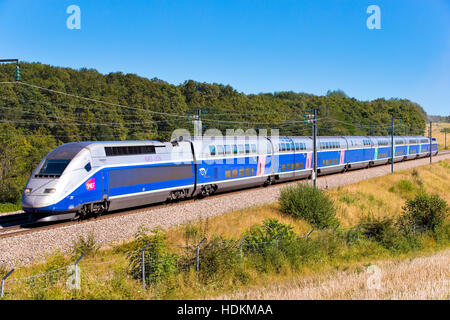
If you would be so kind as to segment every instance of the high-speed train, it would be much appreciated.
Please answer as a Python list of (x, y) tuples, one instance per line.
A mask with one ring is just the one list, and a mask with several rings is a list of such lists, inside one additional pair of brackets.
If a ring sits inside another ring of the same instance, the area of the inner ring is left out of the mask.
[[(180, 138), (170, 142), (150, 141), (120, 141), (67, 143), (56, 148), (47, 154), (38, 165), (28, 181), (22, 197), (22, 207), (25, 212), (32, 213), (35, 221), (52, 221), (81, 218), (100, 214), (109, 211), (198, 196), (206, 196), (214, 193), (254, 186), (261, 186), (283, 181), (307, 178), (313, 174), (313, 141), (311, 137), (270, 137), (228, 136), (226, 137)], [(317, 168), (320, 175), (385, 164), (391, 161), (391, 136), (322, 136), (317, 138)], [(421, 136), (394, 136), (394, 162), (425, 157), (438, 152), (437, 139)]]

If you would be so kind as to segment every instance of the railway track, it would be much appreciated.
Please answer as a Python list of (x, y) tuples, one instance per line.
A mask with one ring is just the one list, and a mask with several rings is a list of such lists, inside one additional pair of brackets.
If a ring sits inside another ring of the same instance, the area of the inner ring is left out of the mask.
[[(23, 213), (10, 215), (0, 216), (0, 239), (19, 235), (23, 235), (41, 231), (64, 227), (76, 224), (82, 224), (94, 221), (98, 221), (141, 212), (145, 209), (155, 210), (159, 208), (174, 206), (176, 206), (181, 203), (185, 204), (196, 201), (201, 201), (201, 198), (194, 198), (175, 202), (150, 205), (134, 208), (130, 210), (124, 210), (108, 213), (104, 215), (83, 220), (68, 221), (43, 224), (34, 224), (30, 222), (30, 214)], [(242, 193), (256, 187), (248, 188), (231, 191), (225, 193), (221, 193), (209, 196), (208, 198), (217, 198), (229, 195)], [(264, 187), (268, 189), (276, 187), (277, 185), (291, 183), (293, 181), (288, 181)], [(450, 154), (450, 150), (440, 151), (438, 156), (443, 155)], [(390, 166), (390, 164), (386, 164), (387, 165), (373, 167), (373, 168)], [(357, 171), (362, 171), (368, 169), (358, 169)], [(340, 174), (339, 172), (332, 175)]]

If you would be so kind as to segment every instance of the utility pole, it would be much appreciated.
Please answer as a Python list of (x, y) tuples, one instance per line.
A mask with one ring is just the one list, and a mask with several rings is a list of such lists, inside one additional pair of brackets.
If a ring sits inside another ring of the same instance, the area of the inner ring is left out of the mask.
[(16, 62), (15, 78), (15, 82), (20, 81), (20, 67), (19, 60), (17, 59), (0, 59), (0, 63)]
[(313, 113), (313, 185), (315, 189), (317, 185), (316, 179), (317, 181), (317, 144), (316, 146), (317, 138), (317, 110), (318, 109), (314, 108)]
[(429, 137), (430, 145), (430, 164), (432, 164), (432, 121), (430, 121)]
[(317, 185), (317, 131), (317, 108), (313, 108), (313, 114), (304, 114), (304, 117), (309, 118), (309, 120), (304, 120), (305, 123), (312, 123), (312, 127), (313, 147), (313, 151), (312, 162), (313, 171), (311, 175), (312, 181), (313, 179), (313, 185), (315, 189)]
[(197, 109), (197, 115), (193, 117), (196, 119), (193, 121), (194, 127), (194, 136), (197, 137), (201, 136), (202, 134), (202, 128), (201, 113), (201, 109)]
[(447, 128), (444, 128), (445, 142), (445, 150), (447, 150), (447, 141), (446, 137), (447, 133)]
[(394, 143), (394, 117), (392, 117), (391, 122), (391, 173), (395, 172), (394, 171), (394, 150), (395, 152)]

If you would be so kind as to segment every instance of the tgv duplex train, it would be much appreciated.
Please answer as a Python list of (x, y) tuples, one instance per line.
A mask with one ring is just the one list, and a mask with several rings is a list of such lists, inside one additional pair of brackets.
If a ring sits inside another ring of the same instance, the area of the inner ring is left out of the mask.
[[(276, 182), (310, 177), (312, 173), (313, 155), (313, 141), (311, 137), (237, 137), (204, 137), (200, 139), (180, 138), (170, 142), (150, 141), (84, 142), (64, 144), (51, 151), (39, 164), (30, 177), (22, 196), (22, 207), (25, 212), (33, 213), (36, 221), (51, 221), (80, 218), (109, 211), (198, 196), (206, 196), (213, 193), (254, 186), (270, 185)], [(317, 160), (318, 174), (326, 174), (384, 164), (391, 161), (391, 137), (355, 136), (317, 137)], [(437, 154), (437, 141), (432, 137), (431, 147), (429, 138), (421, 136), (394, 136), (394, 162)]]

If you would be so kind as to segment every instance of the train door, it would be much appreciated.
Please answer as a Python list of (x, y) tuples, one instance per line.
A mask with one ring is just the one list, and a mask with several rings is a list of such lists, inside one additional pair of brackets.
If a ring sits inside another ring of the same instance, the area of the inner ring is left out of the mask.
[(108, 198), (108, 172), (106, 171), (102, 171), (101, 176), (102, 174), (102, 196), (103, 200), (109, 199)]

